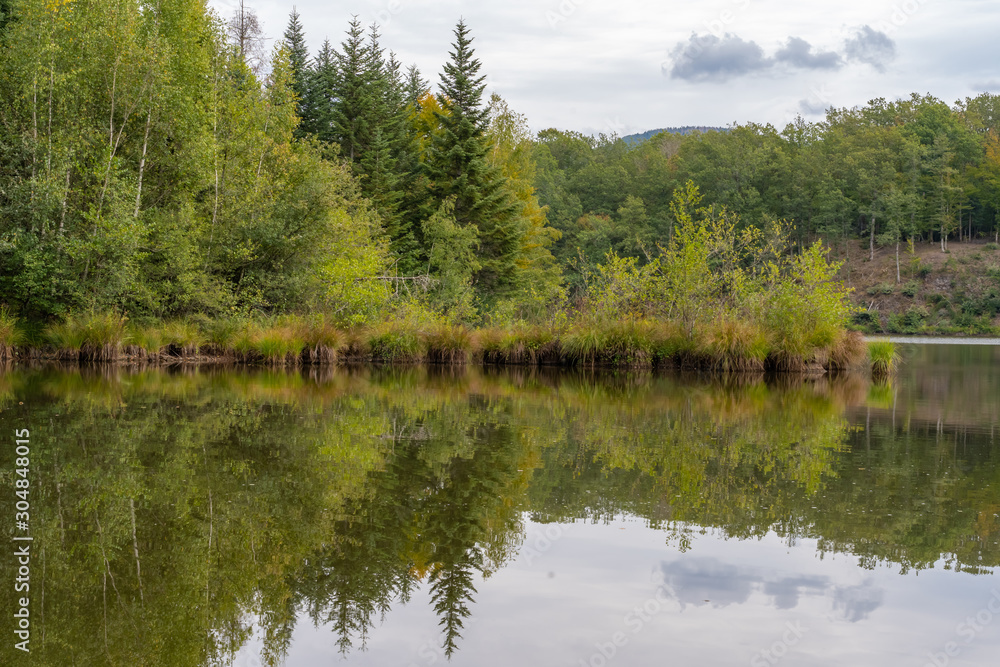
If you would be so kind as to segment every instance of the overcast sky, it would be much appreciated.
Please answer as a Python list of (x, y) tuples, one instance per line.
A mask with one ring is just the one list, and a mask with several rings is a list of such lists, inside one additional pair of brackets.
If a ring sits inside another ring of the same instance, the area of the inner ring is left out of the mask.
[[(995, 0), (847, 0), (820, 2), (785, 2), (774, 0), (711, 0), (707, 2), (657, 2), (650, 0), (506, 0), (482, 2), (458, 0), (295, 0), (312, 55), (327, 36), (338, 48), (351, 15), (382, 25), (383, 43), (405, 64), (415, 63), (435, 85), (451, 44), (454, 25), (463, 16), (472, 32), (489, 86), (529, 119), (533, 131), (551, 127), (593, 133), (614, 131), (621, 135), (662, 127), (760, 122), (782, 127), (799, 113), (811, 121), (821, 119), (824, 108), (860, 105), (875, 97), (898, 98), (913, 92), (930, 93), (949, 103), (985, 91), (1000, 93), (1000, 3)], [(267, 37), (281, 39), (293, 3), (276, 0), (245, 0), (261, 17)], [(232, 14), (233, 0), (209, 0), (224, 18)]]

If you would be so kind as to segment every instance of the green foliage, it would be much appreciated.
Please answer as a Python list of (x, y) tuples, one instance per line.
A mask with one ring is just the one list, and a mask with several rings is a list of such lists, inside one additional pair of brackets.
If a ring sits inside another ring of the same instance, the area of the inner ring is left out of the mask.
[(927, 309), (919, 305), (912, 305), (902, 314), (891, 314), (888, 319), (887, 324), (887, 330), (892, 333), (905, 334), (915, 334), (920, 332), (924, 327), (926, 320), (929, 316)]
[(913, 281), (909, 281), (902, 286), (901, 292), (903, 295), (911, 298), (915, 297), (918, 292), (920, 288), (920, 283)]

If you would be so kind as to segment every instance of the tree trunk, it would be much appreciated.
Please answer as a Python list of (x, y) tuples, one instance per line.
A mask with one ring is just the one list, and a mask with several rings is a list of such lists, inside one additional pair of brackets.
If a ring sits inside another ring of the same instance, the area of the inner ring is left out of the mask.
[(151, 120), (151, 106), (147, 113), (147, 118), (145, 126), (144, 138), (141, 157), (139, 164), (137, 191), (133, 216), (136, 220), (139, 214), (143, 181), (144, 170), (146, 159)]
[(870, 222), (870, 261), (874, 261), (874, 252), (875, 230), (876, 219), (874, 215), (873, 215)]
[(896, 283), (897, 285), (901, 282), (899, 278), (899, 238), (897, 235), (896, 240)]
[(130, 506), (133, 548), (136, 565), (140, 596), (140, 600), (144, 603), (144, 596), (141, 578), (141, 574), (139, 554), (137, 539), (135, 508), (134, 499), (130, 499)]

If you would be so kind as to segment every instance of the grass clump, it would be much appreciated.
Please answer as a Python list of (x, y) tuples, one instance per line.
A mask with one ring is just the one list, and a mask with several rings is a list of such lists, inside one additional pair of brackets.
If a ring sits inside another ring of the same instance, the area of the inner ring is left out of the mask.
[(508, 328), (495, 328), (480, 330), (478, 338), (483, 361), (487, 363), (520, 365), (525, 364), (555, 364), (561, 362), (561, 347), (557, 331), (539, 326), (521, 324)]
[(191, 322), (183, 321), (173, 321), (166, 324), (162, 330), (163, 345), (167, 346), (169, 355), (180, 357), (189, 357), (197, 355), (200, 347), (204, 342), (204, 335), (198, 326)]
[(765, 364), (770, 352), (770, 347), (767, 337), (759, 327), (748, 322), (730, 318), (723, 318), (711, 324), (703, 335), (702, 352), (707, 364), (714, 370), (726, 372), (759, 372), (765, 370)]
[(301, 329), (304, 342), (303, 361), (314, 364), (327, 363), (335, 363), (339, 357), (340, 351), (345, 345), (347, 341), (346, 335), (321, 316), (311, 321), (303, 322)]
[(424, 333), (424, 344), (426, 348), (428, 361), (432, 363), (453, 364), (460, 364), (468, 361), (474, 350), (474, 339), (471, 331), (462, 325), (452, 325), (443, 323), (432, 327)]
[(261, 327), (254, 331), (249, 343), (250, 352), (254, 359), (273, 365), (294, 365), (300, 363), (306, 343), (301, 330), (295, 323), (277, 323), (269, 326)]
[(878, 376), (884, 376), (894, 371), (899, 361), (899, 357), (896, 351), (894, 342), (888, 341), (872, 341), (868, 343), (868, 354), (873, 375)]
[(385, 362), (418, 362), (424, 357), (426, 348), (422, 339), (415, 331), (395, 323), (386, 323), (375, 327), (367, 333), (365, 343), (368, 353), (373, 360)]
[(24, 342), (24, 332), (20, 329), (18, 319), (6, 305), (0, 305), (0, 360), (12, 359), (14, 355), (14, 348)]
[(45, 339), (59, 351), (59, 356), (66, 358), (76, 357), (84, 361), (109, 361), (118, 360), (127, 337), (126, 317), (112, 313), (91, 313), (69, 316), (62, 322), (51, 325), (45, 331)]
[(163, 334), (159, 327), (154, 326), (149, 327), (130, 328), (129, 339), (130, 344), (126, 347), (125, 352), (130, 355), (138, 357), (142, 359), (153, 356), (159, 355), (165, 343)]
[(828, 370), (842, 370), (857, 367), (863, 364), (867, 357), (868, 351), (863, 335), (856, 331), (844, 331), (830, 348), (828, 364)]

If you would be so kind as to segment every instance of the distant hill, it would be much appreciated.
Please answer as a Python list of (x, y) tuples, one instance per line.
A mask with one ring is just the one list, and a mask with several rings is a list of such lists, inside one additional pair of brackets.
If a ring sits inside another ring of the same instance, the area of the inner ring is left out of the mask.
[(665, 132), (682, 135), (687, 135), (696, 132), (706, 132), (711, 131), (726, 132), (728, 128), (701, 126), (683, 126), (685, 127), (664, 128), (651, 130), (641, 133), (634, 134), (623, 137), (622, 140), (627, 144), (632, 145), (640, 143), (648, 139), (657, 134)]

